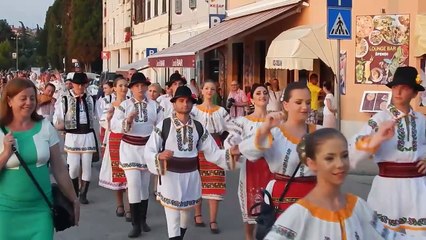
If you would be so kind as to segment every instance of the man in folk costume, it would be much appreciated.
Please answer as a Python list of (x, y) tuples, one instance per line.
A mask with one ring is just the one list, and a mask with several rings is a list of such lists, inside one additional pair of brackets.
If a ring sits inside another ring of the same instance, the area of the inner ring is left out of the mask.
[(418, 92), (426, 91), (415, 67), (406, 66), (397, 68), (393, 76), (393, 80), (385, 85), (392, 90), (391, 103), (382, 111), (371, 117), (365, 125), (353, 138), (349, 145), (351, 166), (356, 167), (359, 161), (368, 159), (374, 161), (379, 166), (379, 175), (374, 178), (367, 200), (370, 207), (377, 212), (379, 218), (387, 228), (396, 231), (404, 231), (410, 235), (426, 237), (426, 207), (423, 203), (426, 197), (426, 119), (423, 113), (414, 111), (410, 104), (411, 100), (417, 97)]
[(174, 108), (174, 112), (170, 118), (166, 118), (154, 128), (154, 132), (151, 136), (145, 148), (144, 156), (147, 162), (148, 168), (152, 173), (160, 175), (158, 190), (158, 197), (161, 203), (165, 208), (169, 239), (183, 239), (192, 213), (191, 209), (201, 201), (201, 186), (200, 175), (198, 171), (198, 152), (203, 150), (206, 160), (211, 162), (225, 169), (233, 169), (235, 163), (231, 155), (236, 150), (223, 150), (219, 149), (213, 138), (203, 126), (197, 121), (192, 119), (190, 115), (193, 105), (196, 101), (192, 96), (191, 90), (185, 86), (179, 86), (176, 91), (174, 97), (170, 100), (173, 104)]
[(173, 112), (174, 111), (173, 106), (170, 100), (174, 95), (176, 91), (176, 89), (180, 86), (186, 85), (187, 83), (185, 79), (177, 72), (176, 72), (171, 75), (170, 74), (169, 82), (167, 82), (167, 86), (170, 90), (171, 91), (171, 95), (164, 95), (159, 97), (158, 101), (160, 105), (164, 108), (164, 117), (171, 117)]
[(94, 106), (92, 97), (84, 91), (89, 81), (85, 73), (75, 73), (71, 81), (73, 88), (64, 95), (62, 97), (61, 101), (57, 101), (53, 118), (54, 125), (58, 129), (65, 130), (65, 136), (64, 149), (67, 153), (67, 163), (69, 166), (69, 173), (73, 183), (77, 195), (79, 191), (79, 177), (81, 172), (80, 203), (88, 205), (87, 194), (91, 177), (91, 172), (92, 156), (97, 150), (97, 144), (93, 126)]
[(133, 227), (127, 236), (134, 238), (140, 236), (142, 230), (149, 233), (150, 229), (146, 222), (146, 218), (148, 205), (149, 191), (150, 174), (147, 170), (146, 159), (143, 155), (145, 145), (153, 131), (154, 127), (163, 120), (163, 109), (154, 101), (147, 99), (145, 94), (150, 83), (142, 73), (136, 73), (132, 75), (131, 80), (128, 86), (132, 92), (133, 97), (122, 102), (115, 112), (111, 121), (111, 130), (114, 132), (120, 132), (124, 133), (123, 137), (120, 144), (120, 166), (124, 171), (127, 179), (128, 195)]

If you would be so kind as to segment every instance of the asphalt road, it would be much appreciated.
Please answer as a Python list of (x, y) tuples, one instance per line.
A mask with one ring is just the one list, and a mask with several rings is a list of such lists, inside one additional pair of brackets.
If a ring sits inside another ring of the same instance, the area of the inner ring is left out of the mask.
[[(131, 228), (131, 223), (125, 222), (124, 218), (115, 217), (115, 195), (113, 191), (98, 186), (98, 179), (101, 162), (93, 163), (93, 169), (92, 180), (88, 195), (88, 199), (91, 204), (81, 206), (81, 212), (80, 225), (55, 234), (55, 239), (60, 240), (120, 240), (129, 239), (127, 235)], [(237, 194), (239, 170), (233, 172), (227, 172), (227, 194), (224, 201), (220, 203), (219, 211), (217, 220), (221, 233), (217, 235), (211, 234), (208, 225), (208, 209), (207, 202), (203, 206), (203, 218), (208, 227), (202, 228), (196, 227), (191, 223), (185, 236), (185, 240), (244, 240), (244, 232), (240, 209)], [(377, 172), (377, 167), (371, 162), (365, 161), (358, 165), (356, 171), (349, 175), (343, 188), (345, 192), (351, 192), (365, 199), (371, 187), (372, 175)], [(152, 231), (148, 233), (143, 233), (139, 239), (154, 240), (159, 240), (168, 239), (165, 215), (163, 207), (151, 195), (148, 211), (148, 223), (151, 227)]]
[[(89, 205), (82, 205), (80, 226), (71, 228), (55, 235), (55, 239), (62, 240), (73, 240), (77, 239), (86, 240), (115, 240), (128, 239), (127, 234), (131, 227), (131, 223), (125, 222), (124, 218), (115, 217), (115, 197), (113, 192), (98, 186), (97, 181), (100, 167), (100, 163), (96, 163), (93, 168), (93, 179), (88, 196), (90, 203)], [(208, 240), (230, 239), (235, 240), (244, 239), (244, 234), (237, 194), (238, 171), (228, 173), (227, 178), (227, 194), (224, 201), (220, 205), (218, 220), (219, 226), (222, 232), (217, 235), (211, 234), (208, 227), (203, 228), (195, 227), (192, 222), (184, 238), (190, 240), (195, 240), (199, 239)], [(148, 213), (148, 222), (152, 229), (150, 233), (143, 233), (139, 239), (155, 240), (162, 239), (168, 239), (165, 216), (163, 208), (152, 196), (150, 199)], [(372, 177), (365, 175), (350, 175), (347, 180), (344, 186), (344, 190), (351, 192), (360, 196), (366, 198), (371, 185)], [(203, 207), (204, 222), (208, 223), (208, 209), (206, 203)]]

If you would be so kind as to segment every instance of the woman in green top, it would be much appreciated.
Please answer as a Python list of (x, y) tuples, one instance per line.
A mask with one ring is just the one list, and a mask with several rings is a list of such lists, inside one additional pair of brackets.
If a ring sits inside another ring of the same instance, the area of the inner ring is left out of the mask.
[(0, 102), (0, 125), (5, 127), (9, 133), (5, 135), (0, 131), (0, 240), (18, 239), (46, 240), (53, 239), (53, 224), (51, 211), (26, 172), (20, 165), (18, 160), (12, 150), (12, 145), (16, 146), (18, 151), (45, 193), (52, 200), (50, 177), (47, 162), (50, 162), (51, 170), (61, 191), (74, 203), (75, 220), (78, 224), (80, 206), (65, 164), (61, 157), (58, 135), (52, 124), (36, 113), (36, 89), (33, 83), (27, 79), (16, 78), (8, 82), (3, 91)]

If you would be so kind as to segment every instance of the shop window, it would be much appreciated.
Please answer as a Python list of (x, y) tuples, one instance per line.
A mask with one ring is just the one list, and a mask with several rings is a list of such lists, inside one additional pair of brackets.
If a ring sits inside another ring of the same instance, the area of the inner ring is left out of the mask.
[(197, 0), (189, 0), (189, 8), (193, 10), (196, 9), (197, 5)]
[(168, 13), (167, 12), (167, 0), (163, 0), (162, 3), (162, 14)]
[(182, 14), (182, 0), (175, 0), (175, 13), (178, 15)]
[(146, 8), (147, 12), (147, 20), (151, 19), (151, 0), (147, 0), (147, 10)]
[(154, 0), (154, 17), (158, 16), (158, 0)]

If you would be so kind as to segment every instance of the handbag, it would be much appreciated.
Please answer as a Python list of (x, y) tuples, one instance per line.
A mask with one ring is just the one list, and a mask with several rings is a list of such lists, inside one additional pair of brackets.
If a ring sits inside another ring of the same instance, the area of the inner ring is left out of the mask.
[[(271, 194), (265, 189), (261, 192), (263, 192), (263, 196), (265, 199), (265, 195), (268, 198), (269, 204), (264, 201), (255, 204), (250, 208), (250, 212), (254, 212), (252, 211), (260, 205), (260, 212), (257, 214), (252, 214), (253, 216), (257, 216), (256, 219), (256, 236), (255, 236), (257, 240), (263, 240), (268, 233), (271, 229), (276, 220), (276, 215), (279, 210), (279, 205), (275, 206), (274, 205)], [(300, 161), (296, 168), (291, 177), (288, 181), (279, 199), (278, 203), (282, 202), (286, 194), (289, 190), (290, 186), (294, 179), (301, 165)]]
[[(260, 212), (257, 214), (252, 214), (253, 216), (257, 216), (256, 219), (256, 236), (255, 236), (257, 240), (263, 240), (267, 234), (268, 234), (276, 220), (276, 215), (279, 210), (279, 204), (275, 207), (273, 203), (271, 194), (265, 189), (261, 192), (263, 192), (263, 198), (268, 197), (269, 205), (264, 201), (255, 204), (250, 208), (250, 212), (254, 212), (252, 211), (260, 205)], [(295, 178), (296, 175), (302, 163), (299, 162), (295, 170), (290, 178), (287, 183), (283, 191), (280, 196), (278, 203), (282, 202), (290, 187)], [(306, 132), (309, 133), (309, 125), (306, 125)]]
[[(29, 176), (39, 192), (40, 192), (43, 198), (52, 212), (53, 222), (56, 232), (65, 230), (70, 227), (75, 226), (75, 219), (74, 208), (73, 204), (61, 191), (56, 183), (51, 184), (52, 189), (53, 203), (49, 200), (47, 196), (44, 192), (25, 162), (23, 160), (18, 152), (16, 147), (12, 144), (12, 150), (18, 159), (21, 165)], [(7, 133), (6, 129), (2, 126), (0, 126), (5, 136)]]

